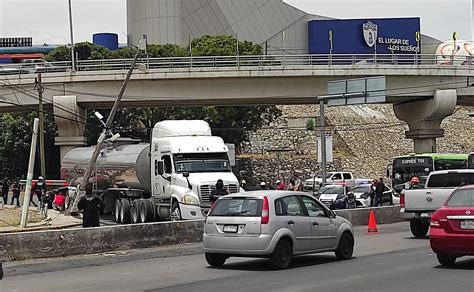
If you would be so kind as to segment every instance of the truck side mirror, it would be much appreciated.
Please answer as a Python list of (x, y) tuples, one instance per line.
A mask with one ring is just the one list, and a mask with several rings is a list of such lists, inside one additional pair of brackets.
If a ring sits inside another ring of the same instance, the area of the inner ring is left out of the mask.
[(163, 161), (158, 161), (158, 173), (159, 175), (163, 175), (164, 173), (164, 165)]

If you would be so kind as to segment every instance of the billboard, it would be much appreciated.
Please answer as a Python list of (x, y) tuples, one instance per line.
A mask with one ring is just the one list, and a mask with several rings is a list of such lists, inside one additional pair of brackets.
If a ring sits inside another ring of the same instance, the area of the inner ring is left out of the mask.
[(416, 54), (420, 49), (420, 18), (385, 18), (383, 19), (358, 19), (336, 20), (313, 20), (308, 22), (308, 41), (310, 54), (385, 54)]

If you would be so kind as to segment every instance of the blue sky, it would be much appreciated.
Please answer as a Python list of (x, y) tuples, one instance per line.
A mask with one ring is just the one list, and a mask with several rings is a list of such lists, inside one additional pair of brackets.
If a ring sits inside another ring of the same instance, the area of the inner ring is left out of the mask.
[[(417, 16), (421, 16), (422, 33), (444, 40), (449, 39), (453, 31), (457, 31), (460, 39), (474, 40), (472, 23), (473, 13), (472, 0), (286, 0), (286, 2), (311, 13), (338, 18), (361, 18)], [(33, 43), (38, 44), (48, 43), (53, 44), (63, 44), (69, 42), (69, 29), (67, 0), (0, 0), (0, 36), (33, 36)], [(125, 42), (126, 24), (126, 0), (72, 0), (73, 10), (75, 41), (91, 41), (93, 32), (113, 32), (118, 33), (120, 42)]]

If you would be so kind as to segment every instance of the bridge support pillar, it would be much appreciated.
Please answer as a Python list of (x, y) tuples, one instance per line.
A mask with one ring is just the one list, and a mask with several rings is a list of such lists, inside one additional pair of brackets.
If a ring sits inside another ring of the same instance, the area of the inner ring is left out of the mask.
[(86, 139), (84, 135), (86, 115), (85, 110), (77, 105), (76, 96), (53, 96), (53, 101), (55, 120), (58, 130), (58, 135), (55, 139), (55, 145), (60, 146), (60, 159), (63, 159), (67, 152), (74, 148), (86, 145)]
[(418, 101), (409, 103), (397, 104), (393, 106), (395, 114), (399, 119), (408, 123), (410, 130), (405, 132), (406, 137), (414, 140), (414, 153), (429, 153), (436, 152), (436, 138), (443, 137), (444, 135), (444, 129), (440, 128), (442, 120), (453, 113), (457, 102), (457, 95), (456, 90), (436, 90), (433, 98), (429, 100)]

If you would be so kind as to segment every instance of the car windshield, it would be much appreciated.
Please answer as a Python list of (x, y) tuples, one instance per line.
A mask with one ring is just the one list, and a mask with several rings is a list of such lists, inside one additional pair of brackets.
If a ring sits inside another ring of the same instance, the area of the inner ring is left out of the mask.
[(474, 206), (474, 189), (462, 189), (455, 191), (447, 203), (447, 206)]
[(344, 190), (343, 189), (342, 187), (331, 187), (333, 188), (329, 188), (323, 192), (321, 193), (326, 194), (342, 194)]
[(370, 186), (356, 186), (358, 187), (354, 187), (353, 192), (356, 193), (362, 193), (369, 192), (370, 188)]
[(174, 158), (175, 169), (177, 173), (190, 172), (190, 173), (201, 172), (230, 172), (231, 169), (227, 153), (201, 153), (197, 154), (175, 154), (173, 158)]
[(262, 210), (262, 200), (254, 198), (225, 198), (217, 200), (209, 215), (210, 216), (227, 216), (250, 217), (260, 217)]

